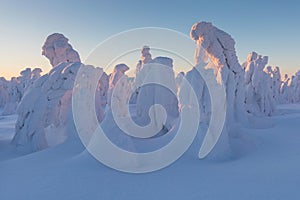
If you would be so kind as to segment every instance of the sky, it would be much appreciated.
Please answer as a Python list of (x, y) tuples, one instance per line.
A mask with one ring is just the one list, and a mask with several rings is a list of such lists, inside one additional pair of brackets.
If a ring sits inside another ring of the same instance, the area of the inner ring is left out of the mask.
[(283, 1), (233, 0), (206, 0), (158, 1), (154, 0), (148, 1), (120, 1), (59, 0), (43, 1), (39, 0), (0, 0), (0, 75), (8, 78), (18, 75), (21, 70), (27, 67), (41, 67), (45, 73), (52, 69), (47, 59), (41, 55), (41, 48), (47, 36), (55, 32), (63, 33), (69, 39), (71, 44), (79, 53), (83, 61), (98, 44), (114, 34), (134, 28), (149, 27), (159, 27), (172, 29), (188, 35), (193, 24), (199, 21), (208, 21), (231, 35), (236, 42), (236, 51), (241, 64), (245, 61), (249, 52), (255, 51), (260, 54), (269, 56), (269, 65), (280, 66), (283, 73), (294, 74), (300, 67), (299, 53), (300, 41), (300, 2), (287, 0)]

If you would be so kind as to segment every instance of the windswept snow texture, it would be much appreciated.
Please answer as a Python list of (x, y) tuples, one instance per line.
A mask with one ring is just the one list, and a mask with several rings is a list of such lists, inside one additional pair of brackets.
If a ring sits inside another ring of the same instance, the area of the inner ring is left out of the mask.
[[(300, 161), (299, 156), (300, 137), (299, 132), (300, 105), (288, 105), (278, 108), (284, 115), (267, 117), (275, 123), (274, 127), (267, 129), (239, 129), (235, 131), (245, 133), (232, 141), (238, 153), (242, 153), (242, 157), (224, 162), (211, 162), (207, 160), (200, 160), (196, 157), (200, 144), (196, 141), (184, 156), (168, 168), (152, 173), (135, 175), (118, 172), (103, 165), (94, 159), (81, 145), (74, 140), (55, 147), (24, 156), (17, 157), (17, 153), (13, 151), (5, 151), (10, 154), (1, 154), (8, 145), (9, 141), (6, 136), (13, 134), (13, 128), (8, 124), (13, 124), (14, 120), (7, 117), (0, 119), (0, 160), (6, 160), (0, 163), (0, 199), (16, 200), (21, 199), (41, 199), (45, 200), (60, 199), (84, 200), (97, 199), (129, 199), (136, 200), (169, 199), (180, 200), (184, 199), (193, 200), (203, 199), (208, 200), (217, 200), (221, 199), (232, 200), (256, 200), (277, 199), (292, 200), (300, 198), (299, 186), (300, 182)], [(70, 126), (67, 131), (74, 132), (74, 127)]]

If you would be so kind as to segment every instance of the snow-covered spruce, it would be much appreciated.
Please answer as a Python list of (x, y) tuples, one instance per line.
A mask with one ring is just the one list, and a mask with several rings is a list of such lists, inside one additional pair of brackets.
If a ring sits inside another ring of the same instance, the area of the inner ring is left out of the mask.
[(52, 70), (47, 74), (39, 78), (32, 86), (23, 98), (18, 108), (17, 115), (18, 113), (18, 119), (16, 125), (16, 133), (13, 139), (12, 143), (18, 146), (21, 146), (25, 148), (29, 151), (34, 151), (46, 148), (46, 147), (61, 143), (66, 139), (66, 134), (64, 128), (67, 121), (67, 114), (70, 108), (71, 102), (71, 91), (72, 91), (76, 73), (82, 63), (63, 63)]
[(213, 70), (217, 80), (220, 84), (224, 84), (226, 90), (227, 112), (227, 121), (229, 124), (233, 122), (246, 122), (245, 106), (244, 102), (245, 96), (245, 92), (243, 84), (244, 82), (244, 71), (239, 63), (236, 54), (235, 47), (235, 42), (231, 36), (223, 31), (217, 28), (210, 23), (204, 22), (198, 22), (192, 26), (190, 34), (191, 38), (196, 41), (197, 45), (197, 49), (195, 55), (196, 65), (202, 65), (203, 61), (203, 57), (201, 51), (205, 50), (206, 55), (215, 66), (212, 70)]
[(296, 79), (295, 77), (295, 82), (294, 86), (295, 86), (294, 90), (295, 94), (294, 92), (295, 96), (295, 102), (298, 102), (296, 103), (300, 102), (300, 69), (295, 75)]
[[(129, 78), (125, 75), (125, 72), (129, 70), (129, 67), (125, 64), (122, 63), (115, 66), (114, 70), (109, 76), (109, 80), (108, 97), (108, 104), (110, 104), (111, 100), (112, 94), (117, 83), (123, 76), (126, 76), (126, 78)], [(126, 95), (122, 98), (121, 96), (119, 97), (126, 101), (128, 97), (125, 96), (128, 95), (129, 91), (127, 91), (128, 93), (123, 95)], [(126, 91), (121, 91), (124, 92)], [(114, 94), (117, 95), (119, 94)]]
[[(52, 34), (47, 39), (43, 47), (43, 53), (50, 61), (54, 68), (47, 74), (39, 78), (40, 69), (33, 70), (32, 79), (36, 79), (32, 85), (28, 89), (21, 101), (17, 111), (18, 117), (16, 125), (16, 133), (12, 141), (12, 143), (29, 151), (35, 151), (59, 144), (65, 141), (67, 137), (66, 126), (69, 119), (68, 114), (71, 108), (72, 91), (77, 72), (80, 67), (88, 67), (78, 62), (70, 62), (73, 61), (80, 61), (78, 53), (72, 49), (71, 45), (66, 42), (68, 41), (62, 34)], [(105, 73), (99, 81), (96, 93), (96, 113), (100, 121), (103, 117), (103, 106), (105, 106), (107, 99), (108, 78)], [(91, 66), (87, 66), (94, 70), (103, 70), (99, 68), (96, 69)]]
[(96, 90), (95, 99), (96, 97), (95, 102), (96, 100), (97, 104), (95, 104), (96, 109), (98, 112), (96, 113), (97, 115), (98, 120), (101, 121), (104, 117), (104, 112), (102, 112), (106, 107), (108, 103), (108, 98), (109, 80), (109, 76), (103, 71), (102, 71), (100, 79), (98, 83), (98, 86)]
[(2, 115), (6, 115), (15, 114), (16, 112), (17, 107), (22, 98), (27, 90), (40, 75), (41, 71), (42, 72), (40, 68), (36, 68), (32, 71), (31, 68), (26, 68), (26, 69), (20, 72), (20, 76), (18, 77), (14, 77), (9, 81), (3, 82), (5, 86), (7, 95), (7, 99), (3, 109)]
[[(62, 143), (67, 139), (66, 127), (68, 120), (68, 114), (71, 108), (72, 93), (73, 87), (77, 72), (80, 67), (87, 67), (79, 62), (75, 63), (64, 62), (58, 65), (47, 74), (37, 79), (24, 96), (17, 110), (18, 118), (16, 125), (16, 133), (13, 139), (12, 143), (29, 151), (34, 151), (39, 150)], [(103, 118), (103, 112), (102, 107), (96, 107), (97, 115), (100, 119)], [(101, 105), (100, 95), (96, 100), (96, 105)], [(102, 92), (97, 91), (97, 95)]]
[(18, 79), (15, 77), (14, 77), (9, 81), (8, 88), (8, 100), (3, 110), (2, 115), (10, 115), (15, 113), (16, 111), (16, 109), (22, 97), (22, 92)]
[(192, 26), (190, 34), (191, 38), (196, 41), (197, 47), (195, 54), (195, 59), (196, 65), (191, 71), (187, 73), (186, 77), (190, 81), (198, 96), (201, 115), (204, 116), (203, 122), (209, 122), (211, 115), (210, 95), (203, 79), (199, 74), (197, 68), (202, 69), (204, 66), (206, 70), (212, 70), (215, 76), (217, 83), (224, 86), (226, 94), (226, 118), (223, 130), (217, 144), (209, 155), (212, 157), (218, 157), (218, 159), (225, 159), (231, 155), (230, 140), (230, 135), (236, 134), (236, 128), (238, 124), (248, 124), (248, 116), (246, 112), (244, 80), (245, 73), (237, 58), (235, 48), (235, 42), (231, 36), (223, 31), (217, 28), (210, 23), (204, 22), (198, 22)]
[(113, 100), (116, 103), (112, 106), (116, 106), (115, 109), (118, 110), (118, 116), (126, 116), (127, 111), (127, 107), (126, 107), (128, 99), (129, 99), (131, 91), (131, 86), (130, 88), (129, 80), (127, 75), (125, 75), (125, 72), (129, 70), (129, 67), (125, 64), (122, 63), (115, 66), (114, 71), (110, 74), (109, 79), (109, 88), (107, 94), (108, 92), (108, 105), (111, 106)]
[(1, 109), (5, 106), (8, 101), (9, 96), (8, 91), (8, 82), (5, 78), (1, 77), (0, 78), (0, 109)]
[(179, 72), (176, 77), (175, 80), (177, 88), (179, 88), (182, 82), (184, 77), (185, 77), (185, 73), (183, 72)]
[[(300, 94), (300, 73), (298, 73), (289, 81), (287, 77), (282, 85), (279, 68), (272, 69), (269, 67), (265, 69), (268, 59), (253, 52), (248, 57), (247, 61), (241, 66), (238, 62), (235, 50), (235, 43), (229, 34), (215, 27), (211, 23), (199, 22), (194, 25), (191, 30), (191, 38), (197, 42), (197, 48), (195, 54), (196, 65), (193, 69), (186, 73), (185, 77), (190, 82), (196, 93), (199, 103), (201, 115), (200, 122), (209, 123), (211, 112), (210, 96), (205, 82), (196, 68), (205, 67), (213, 71), (217, 82), (224, 85), (226, 90), (226, 99), (227, 115), (224, 131), (214, 152), (228, 152), (229, 146), (228, 141), (230, 133), (236, 123), (247, 123), (247, 116), (271, 115), (275, 109), (276, 100), (284, 99), (288, 102), (295, 102), (300, 101), (300, 97), (294, 94)], [(61, 143), (67, 138), (66, 131), (66, 125), (71, 104), (72, 90), (77, 71), (80, 66), (85, 67), (80, 61), (79, 55), (68, 42), (67, 38), (60, 34), (52, 34), (47, 39), (43, 47), (43, 54), (47, 57), (54, 68), (47, 74), (40, 78), (40, 69), (31, 70), (25, 69), (19, 78), (12, 79), (6, 87), (11, 88), (6, 91), (11, 91), (7, 98), (15, 98), (12, 102), (17, 102), (21, 100), (18, 111), (19, 116), (16, 127), (16, 134), (13, 140), (14, 144), (25, 147), (32, 151), (41, 149)], [(136, 116), (142, 124), (147, 124), (149, 120), (149, 107), (155, 104), (163, 105), (169, 117), (165, 124), (156, 123), (167, 130), (173, 126), (173, 120), (179, 116), (179, 104), (176, 97), (177, 89), (184, 75), (182, 73), (175, 79), (173, 68), (173, 59), (165, 57), (159, 57), (152, 59), (149, 46), (144, 46), (141, 51), (142, 55), (137, 67), (134, 86), (137, 94), (133, 102), (136, 106)], [(129, 69), (124, 63), (116, 66), (114, 72), (108, 77), (104, 72), (100, 80), (96, 93), (96, 108), (99, 121), (104, 118), (104, 109), (111, 97), (121, 101), (116, 105), (124, 105), (131, 94), (128, 78), (124, 73)], [(160, 77), (170, 83), (171, 90), (155, 85), (140, 86), (153, 69), (156, 78)], [(169, 70), (169, 73), (164, 73), (151, 65), (160, 65)], [(121, 91), (113, 94), (117, 82), (122, 83)], [(126, 113), (125, 107), (120, 107), (119, 109), (121, 115)], [(210, 60), (213, 64), (206, 66), (204, 61)]]
[[(157, 57), (152, 59), (150, 52), (150, 47), (144, 46), (141, 51), (142, 55), (142, 61), (138, 62), (140, 63), (137, 67), (137, 72), (135, 80), (135, 86), (137, 91), (136, 102), (136, 115), (139, 121), (144, 125), (150, 122), (149, 114), (149, 110), (152, 105), (157, 104), (163, 106), (166, 112), (167, 116), (166, 122), (156, 121), (156, 124), (161, 127), (156, 127), (159, 129), (171, 129), (174, 118), (177, 118), (179, 115), (178, 105), (178, 101), (176, 96), (177, 90), (173, 68), (173, 59), (166, 57)], [(159, 84), (162, 80), (168, 85), (165, 87)], [(150, 80), (154, 83), (144, 85), (146, 80)], [(158, 111), (154, 109), (154, 112), (158, 112)], [(160, 120), (159, 118), (154, 120)]]
[[(255, 52), (251, 52), (248, 56), (246, 61), (243, 65), (245, 72), (245, 82), (246, 96), (245, 100), (247, 112), (255, 116), (270, 116), (275, 110), (276, 104), (275, 95), (279, 98), (280, 85), (278, 86), (276, 81), (278, 81), (276, 76), (272, 80), (273, 72), (270, 66), (264, 70), (266, 65), (268, 62), (268, 57), (259, 55)], [(278, 93), (276, 89), (274, 89), (278, 87)]]
[(68, 42), (68, 38), (67, 38), (63, 35), (59, 33), (55, 33), (48, 36), (42, 48), (42, 55), (46, 56), (49, 60), (52, 66), (54, 67), (63, 62), (81, 62), (78, 52), (74, 50), (72, 46)]
[(280, 89), (282, 84), (280, 68), (277, 65), (276, 68), (275, 66), (273, 70), (272, 68), (272, 85), (273, 93), (273, 97), (277, 105), (278, 102), (279, 104), (280, 98)]
[[(187, 80), (191, 85), (197, 97), (199, 107), (200, 115), (200, 122), (198, 123), (203, 123), (206, 125), (208, 125), (210, 120), (211, 114), (211, 106), (210, 95), (206, 84), (203, 78), (197, 69), (198, 65), (197, 67), (193, 67), (193, 69), (187, 72), (185, 76), (185, 77)], [(182, 91), (180, 89), (179, 91), (179, 95), (181, 95)], [(178, 102), (181, 104), (184, 102)]]
[(41, 75), (42, 69), (38, 68), (34, 68), (31, 73), (30, 85), (32, 85), (34, 82), (35, 81), (39, 78), (41, 77)]
[(300, 70), (299, 70), (292, 76), (289, 82), (287, 90), (288, 90), (287, 92), (288, 96), (287, 101), (290, 103), (299, 103), (300, 101)]
[(289, 102), (289, 95), (290, 97), (289, 91), (290, 93), (289, 89), (289, 85), (290, 79), (288, 75), (289, 74), (285, 74), (284, 78), (282, 79), (282, 83), (280, 89), (280, 96), (279, 103), (284, 104)]
[(259, 55), (255, 52), (251, 52), (248, 56), (247, 61), (243, 65), (245, 72), (245, 77), (246, 99), (245, 98), (247, 112), (252, 114), (256, 116), (268, 116), (272, 115), (275, 111), (278, 104), (296, 103), (300, 102), (300, 70), (294, 75), (290, 77), (286, 74), (282, 78), (280, 70), (278, 66), (272, 68), (271, 66), (266, 66), (268, 62), (268, 57)]

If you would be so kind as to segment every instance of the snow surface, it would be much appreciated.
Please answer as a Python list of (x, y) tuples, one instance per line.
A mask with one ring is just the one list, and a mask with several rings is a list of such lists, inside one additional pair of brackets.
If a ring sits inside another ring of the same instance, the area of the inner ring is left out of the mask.
[[(14, 134), (13, 126), (16, 116), (6, 116), (1, 118), (0, 123), (0, 161), (0, 199), (8, 199), (12, 200), (19, 199), (81, 199), (186, 199), (192, 200), (205, 199), (209, 200), (222, 199), (240, 199), (247, 200), (254, 199), (258, 200), (271, 199), (296, 199), (300, 198), (299, 186), (300, 182), (300, 148), (299, 122), (300, 118), (300, 104), (296, 105), (284, 105), (279, 107), (278, 113), (268, 119), (274, 121), (274, 126), (266, 129), (252, 129), (240, 128), (235, 131), (244, 133), (231, 142), (231, 147), (239, 150), (230, 160), (217, 162), (206, 160), (200, 160), (196, 157), (199, 146), (199, 142), (195, 141), (189, 150), (183, 157), (167, 168), (156, 172), (136, 175), (119, 172), (106, 167), (97, 161), (82, 147), (81, 143), (74, 139), (70, 139), (62, 145), (27, 155), (22, 156), (9, 145), (9, 140)], [(70, 125), (67, 130), (71, 133), (75, 129)]]

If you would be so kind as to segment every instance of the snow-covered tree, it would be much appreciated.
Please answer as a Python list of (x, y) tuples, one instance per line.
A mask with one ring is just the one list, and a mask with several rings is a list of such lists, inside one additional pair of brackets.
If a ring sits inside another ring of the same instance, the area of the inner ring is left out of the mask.
[[(108, 98), (108, 104), (110, 104), (112, 96), (112, 94), (116, 85), (121, 78), (125, 76), (125, 72), (129, 70), (129, 67), (125, 64), (122, 63), (115, 66), (114, 70), (111, 75), (110, 73), (109, 80)], [(128, 97), (126, 95), (128, 95), (129, 94), (124, 94), (125, 102)], [(119, 98), (121, 98), (123, 97), (119, 96)], [(128, 78), (127, 75), (126, 77)], [(122, 93), (124, 92), (123, 90)], [(114, 94), (117, 95), (119, 94)]]
[(81, 62), (79, 55), (76, 50), (74, 50), (72, 46), (68, 43), (68, 38), (67, 38), (63, 35), (59, 33), (55, 33), (48, 36), (42, 48), (42, 55), (46, 56), (49, 60), (52, 66), (54, 67), (63, 62)]
[(8, 91), (8, 82), (5, 78), (1, 77), (0, 78), (0, 108), (3, 108), (6, 104), (8, 101), (9, 96)]
[[(53, 34), (48, 37), (43, 48), (43, 53), (50, 61), (54, 68), (48, 73), (40, 77), (39, 78), (41, 70), (35, 69), (31, 75), (32, 79), (36, 79), (32, 85), (28, 89), (21, 101), (17, 110), (18, 118), (16, 125), (16, 133), (12, 141), (13, 144), (23, 147), (29, 151), (34, 151), (38, 150), (61, 143), (66, 140), (67, 136), (66, 129), (69, 118), (68, 114), (71, 109), (72, 92), (77, 72), (80, 67), (91, 69), (93, 71), (102, 69), (84, 65), (75, 61), (80, 61), (78, 54), (67, 42), (68, 41), (62, 34)], [(107, 74), (102, 80), (99, 76), (99, 85), (96, 92), (96, 111), (99, 121), (102, 121), (103, 113), (102, 104), (103, 106), (102, 98), (105, 98), (107, 85), (100, 86), (103, 82), (108, 85)], [(17, 95), (11, 95), (15, 97)]]
[(20, 82), (18, 78), (14, 77), (9, 81), (8, 86), (8, 100), (3, 110), (2, 115), (10, 115), (15, 113), (17, 108), (18, 104), (20, 101), (24, 92), (23, 88), (24, 87), (20, 85)]
[(34, 81), (41, 77), (41, 75), (42, 69), (38, 68), (34, 68), (31, 73), (31, 78), (30, 83), (31, 85), (35, 82)]
[(235, 50), (235, 42), (230, 35), (212, 25), (211, 23), (203, 22), (199, 22), (194, 24), (191, 30), (190, 34), (192, 39), (196, 41), (197, 45), (197, 49), (195, 55), (196, 65), (203, 63), (203, 57), (201, 54), (202, 49), (204, 49), (207, 57), (214, 65), (213, 70), (217, 80), (220, 84), (224, 84), (226, 89), (227, 121), (230, 123), (236, 121), (245, 122), (246, 120), (244, 98), (245, 100), (244, 79), (244, 71), (238, 61)]
[(280, 98), (280, 89), (282, 84), (280, 68), (277, 65), (272, 71), (272, 77), (273, 85), (272, 83), (273, 92), (273, 96), (276, 103), (278, 103)]
[(109, 79), (108, 98), (108, 104), (111, 105), (113, 100), (114, 101), (116, 108), (114, 109), (118, 110), (118, 115), (121, 116), (125, 116), (127, 112), (127, 100), (129, 99), (131, 91), (130, 89), (131, 89), (128, 77), (125, 73), (129, 70), (129, 68), (126, 64), (122, 63), (115, 66), (114, 70), (111, 75), (110, 73)]
[(291, 98), (293, 103), (297, 103), (300, 102), (300, 70), (295, 73), (295, 74), (292, 78), (290, 87), (291, 87), (292, 98)]
[(11, 78), (11, 80), (9, 81), (3, 82), (5, 86), (7, 99), (3, 109), (3, 113), (1, 114), (6, 115), (15, 114), (16, 112), (17, 107), (25, 93), (38, 77), (40, 77), (41, 69), (39, 68), (35, 68), (32, 72), (31, 68), (26, 68), (20, 72), (20, 76)]
[[(167, 116), (167, 120), (165, 123), (161, 121), (160, 122), (158, 118), (153, 120), (158, 120), (156, 123), (159, 129), (163, 129), (165, 126), (167, 129), (171, 128), (173, 119), (178, 117), (179, 113), (178, 108), (178, 101), (176, 96), (177, 90), (175, 80), (175, 76), (173, 70), (173, 60), (167, 57), (158, 57), (151, 59), (150, 48), (145, 46), (142, 50), (142, 57), (147, 58), (143, 60), (138, 72), (136, 75), (136, 79), (135, 85), (138, 89), (136, 100), (136, 112), (137, 116), (141, 122), (146, 122), (146, 124), (150, 122), (149, 114), (149, 110), (152, 105), (157, 104), (163, 106), (166, 112)], [(163, 79), (168, 86), (166, 88), (160, 84)], [(147, 80), (153, 83), (144, 85)], [(157, 110), (154, 110), (155, 113), (160, 115)]]
[[(273, 81), (272, 76), (273, 72), (269, 66), (266, 71), (264, 70), (266, 65), (268, 62), (268, 57), (259, 55), (255, 52), (251, 52), (248, 56), (246, 62), (242, 65), (245, 69), (245, 82), (246, 96), (245, 100), (247, 112), (253, 115), (257, 116), (261, 116), (265, 115), (266, 116), (270, 115), (274, 112), (276, 104), (274, 97), (274, 93), (275, 81)], [(279, 95), (279, 93), (275, 95)]]
[(290, 92), (289, 85), (290, 79), (288, 75), (289, 74), (285, 74), (284, 79), (283, 77), (282, 83), (280, 87), (280, 94), (279, 103), (288, 103), (289, 101)]
[[(207, 124), (209, 123), (211, 115), (211, 104), (209, 92), (204, 80), (201, 76), (199, 72), (196, 68), (199, 67), (198, 65), (197, 67), (195, 67), (191, 70), (186, 73), (185, 77), (192, 87), (195, 92), (196, 96), (197, 96), (200, 114), (200, 122)], [(179, 93), (182, 92), (181, 89)], [(184, 102), (179, 102), (180, 104)]]

